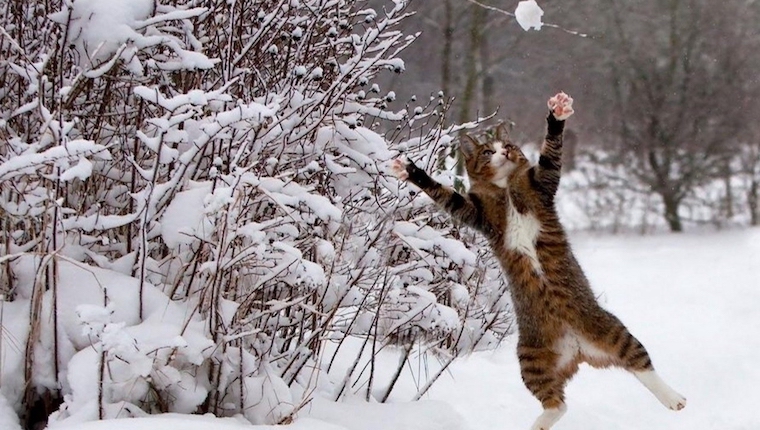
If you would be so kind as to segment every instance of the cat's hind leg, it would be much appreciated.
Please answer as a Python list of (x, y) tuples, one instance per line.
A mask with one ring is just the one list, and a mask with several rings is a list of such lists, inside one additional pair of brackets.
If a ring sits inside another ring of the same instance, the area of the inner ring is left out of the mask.
[(619, 366), (632, 373), (663, 405), (672, 410), (682, 410), (686, 404), (686, 399), (664, 382), (655, 370), (648, 352), (641, 342), (632, 335), (628, 330), (616, 317), (608, 313), (609, 329), (605, 338), (611, 357), (611, 364)]
[(524, 384), (541, 403), (544, 410), (534, 423), (530, 430), (549, 430), (565, 413), (567, 409), (564, 400), (564, 388), (568, 378), (566, 374), (557, 371), (558, 355), (549, 348), (536, 348), (518, 347), (518, 354), (521, 370), (521, 374)]

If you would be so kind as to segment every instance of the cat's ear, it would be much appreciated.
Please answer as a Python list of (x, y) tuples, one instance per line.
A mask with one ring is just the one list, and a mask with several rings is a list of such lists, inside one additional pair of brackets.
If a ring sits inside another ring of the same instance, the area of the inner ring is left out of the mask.
[(471, 158), (475, 153), (477, 148), (480, 144), (474, 137), (468, 134), (463, 134), (460, 138), (460, 149), (463, 154), (466, 158)]
[(497, 126), (496, 131), (496, 139), (501, 142), (508, 142), (509, 140), (509, 129), (508, 129), (506, 124), (502, 122)]

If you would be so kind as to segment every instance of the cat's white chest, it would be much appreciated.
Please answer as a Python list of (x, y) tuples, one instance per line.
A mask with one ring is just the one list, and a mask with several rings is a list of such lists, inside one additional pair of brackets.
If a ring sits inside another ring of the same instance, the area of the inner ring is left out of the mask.
[(522, 214), (518, 212), (511, 203), (508, 204), (507, 221), (507, 226), (505, 234), (505, 245), (507, 249), (516, 251), (528, 257), (534, 269), (538, 273), (542, 273), (542, 268), (538, 256), (536, 246), (537, 238), (541, 231), (541, 225), (538, 219), (532, 214)]

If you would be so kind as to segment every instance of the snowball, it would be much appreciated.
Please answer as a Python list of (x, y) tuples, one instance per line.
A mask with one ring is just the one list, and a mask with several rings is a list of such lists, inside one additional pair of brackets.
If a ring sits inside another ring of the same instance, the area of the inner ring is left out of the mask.
[(520, 1), (515, 11), (515, 16), (520, 26), (526, 31), (533, 27), (536, 30), (540, 30), (543, 24), (541, 18), (544, 13), (542, 9), (538, 5), (535, 0), (526, 0)]

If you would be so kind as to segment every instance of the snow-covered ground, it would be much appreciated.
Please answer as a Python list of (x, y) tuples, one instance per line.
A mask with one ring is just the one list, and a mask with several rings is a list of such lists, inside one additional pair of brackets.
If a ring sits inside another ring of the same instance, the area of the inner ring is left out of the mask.
[[(638, 429), (661, 430), (747, 430), (760, 428), (760, 417), (755, 410), (760, 382), (760, 313), (757, 308), (760, 303), (760, 229), (717, 233), (632, 237), (576, 237), (573, 242), (580, 261), (606, 308), (614, 312), (647, 347), (660, 374), (688, 399), (687, 407), (678, 413), (667, 410), (632, 376), (621, 370), (599, 370), (583, 367), (567, 388), (568, 412), (556, 426), (556, 430)], [(477, 354), (451, 366), (451, 376), (433, 386), (430, 398), (447, 402), (460, 413), (471, 430), (503, 428), (528, 429), (540, 411), (539, 403), (522, 387), (513, 345), (506, 345), (496, 352)]]
[[(603, 304), (619, 316), (647, 347), (661, 376), (689, 399), (686, 409), (677, 413), (667, 410), (629, 374), (619, 370), (596, 370), (584, 366), (567, 388), (568, 414), (556, 425), (555, 430), (636, 429), (747, 430), (760, 428), (760, 417), (754, 409), (760, 380), (760, 312), (755, 308), (760, 302), (760, 228), (727, 232), (652, 236), (575, 236), (573, 241), (576, 252)], [(527, 429), (540, 411), (539, 403), (522, 387), (513, 343), (508, 343), (495, 352), (482, 352), (454, 363), (421, 403), (402, 403), (404, 394), (412, 395), (414, 384), (408, 377), (394, 394), (394, 403), (386, 405), (369, 405), (357, 402), (334, 404), (318, 399), (304, 409), (294, 424), (284, 428), (321, 430), (460, 429)], [(207, 428), (213, 418), (170, 416), (121, 420), (117, 423), (91, 423), (53, 427), (68, 430), (149, 430), (174, 427), (188, 429)], [(234, 419), (213, 420), (213, 428), (236, 430), (252, 427)], [(395, 364), (394, 353), (386, 353), (378, 362), (389, 371)], [(435, 363), (428, 361), (429, 372), (435, 371)]]

